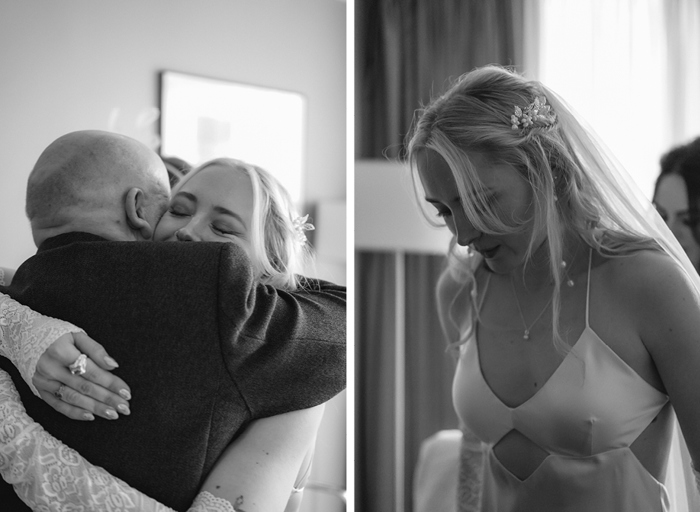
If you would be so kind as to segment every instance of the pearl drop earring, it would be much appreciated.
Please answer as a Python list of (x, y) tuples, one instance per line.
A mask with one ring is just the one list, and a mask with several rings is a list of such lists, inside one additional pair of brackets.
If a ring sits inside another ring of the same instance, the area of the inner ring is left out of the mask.
[[(573, 287), (575, 283), (574, 282), (567, 274), (567, 278), (568, 278), (566, 282), (567, 286), (572, 287)], [(560, 265), (564, 270), (566, 272), (567, 262), (562, 260)]]

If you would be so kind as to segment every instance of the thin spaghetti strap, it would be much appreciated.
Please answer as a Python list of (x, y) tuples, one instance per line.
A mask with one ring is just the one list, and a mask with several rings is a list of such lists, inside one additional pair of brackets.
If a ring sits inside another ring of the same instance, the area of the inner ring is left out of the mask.
[(586, 308), (586, 317), (585, 315), (586, 327), (590, 328), (589, 321), (590, 285), (591, 266), (592, 258), (592, 247), (589, 250), (589, 261), (588, 268), (587, 285)]

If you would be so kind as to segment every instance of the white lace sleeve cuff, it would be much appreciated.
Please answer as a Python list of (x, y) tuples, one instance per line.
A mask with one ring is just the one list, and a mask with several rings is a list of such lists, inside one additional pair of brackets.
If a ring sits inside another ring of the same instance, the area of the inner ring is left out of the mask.
[(32, 381), (38, 360), (44, 352), (52, 343), (65, 334), (75, 332), (83, 332), (81, 329), (67, 322), (42, 315), (19, 303), (8, 296), (0, 293), (0, 355), (7, 357), (17, 367), (25, 381), (35, 395), (40, 396)]
[(202, 491), (196, 498), (188, 512), (236, 512), (236, 510), (231, 503), (227, 500), (214, 496), (206, 491)]

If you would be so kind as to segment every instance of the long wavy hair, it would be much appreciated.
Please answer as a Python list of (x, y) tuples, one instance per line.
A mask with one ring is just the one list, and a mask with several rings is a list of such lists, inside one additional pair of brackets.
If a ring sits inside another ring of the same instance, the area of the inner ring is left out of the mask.
[[(608, 171), (611, 162), (592, 135), (576, 118), (568, 106), (553, 92), (540, 83), (498, 66), (486, 66), (462, 75), (446, 92), (418, 112), (408, 137), (406, 159), (411, 168), (416, 199), (430, 222), (441, 226), (427, 213), (417, 168), (417, 154), (424, 149), (433, 150), (446, 161), (455, 180), (464, 213), (477, 231), (490, 234), (522, 233), (526, 222), (532, 221), (533, 226), (525, 261), (532, 259), (537, 240), (545, 236), (551, 277), (554, 283), (553, 300), (553, 340), (558, 350), (566, 353), (569, 349), (559, 333), (560, 295), (566, 269), (561, 265), (565, 235), (574, 234), (600, 253), (610, 256), (622, 256), (642, 249), (659, 248), (654, 240), (628, 222), (625, 194)], [(532, 218), (519, 222), (504, 222), (490, 205), (469, 154), (480, 154), (493, 162), (512, 165), (529, 184), (532, 190)], [(476, 296), (475, 273), (483, 258), (460, 246), (453, 235), (449, 248), (445, 273), (468, 288), (472, 297)], [(537, 99), (545, 99), (555, 117), (554, 122), (537, 122), (526, 128), (513, 128), (512, 117), (516, 106), (524, 110)], [(473, 330), (478, 313), (473, 299), (467, 313), (469, 326), (452, 345), (464, 343)], [(444, 314), (458, 328), (465, 312), (455, 312), (451, 306)]]
[(214, 165), (219, 165), (234, 173), (241, 172), (248, 176), (251, 182), (254, 196), (252, 218), (249, 234), (249, 238), (252, 250), (252, 263), (261, 282), (283, 289), (293, 291), (306, 284), (301, 276), (304, 267), (311, 259), (311, 251), (307, 242), (295, 222), (299, 217), (288, 192), (274, 176), (263, 168), (233, 158), (216, 158), (202, 164), (184, 176), (173, 190), (174, 195), (194, 176), (203, 170)]

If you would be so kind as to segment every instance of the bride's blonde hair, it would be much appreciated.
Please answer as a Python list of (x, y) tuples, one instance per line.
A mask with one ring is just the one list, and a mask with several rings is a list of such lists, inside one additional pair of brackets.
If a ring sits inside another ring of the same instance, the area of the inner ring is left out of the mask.
[[(523, 230), (525, 221), (506, 224), (490, 206), (469, 154), (479, 154), (493, 162), (507, 164), (515, 168), (532, 188), (534, 225), (526, 254), (529, 261), (542, 234), (546, 236), (551, 276), (554, 282), (553, 303), (553, 334), (555, 346), (563, 352), (569, 350), (559, 333), (560, 292), (565, 270), (561, 265), (565, 234), (574, 234), (600, 253), (610, 256), (624, 255), (638, 250), (658, 247), (652, 239), (630, 225), (622, 212), (628, 212), (623, 193), (608, 171), (611, 162), (599, 145), (558, 96), (539, 82), (527, 79), (509, 70), (496, 66), (485, 66), (463, 75), (441, 96), (419, 111), (407, 140), (407, 161), (411, 167), (416, 198), (427, 218), (431, 219), (422, 200), (422, 186), (417, 171), (417, 153), (428, 148), (440, 155), (448, 165), (456, 182), (464, 214), (477, 231), (490, 234), (514, 233)], [(476, 289), (475, 272), (482, 258), (458, 246), (453, 236), (448, 251), (448, 262), (444, 272), (467, 288), (474, 297)], [(536, 100), (551, 107), (549, 114), (529, 126), (514, 125), (517, 106), (522, 111), (535, 104)], [(469, 325), (473, 327), (477, 312), (473, 299), (470, 304)], [(469, 328), (454, 344), (463, 343), (470, 334)], [(447, 316), (458, 324), (453, 311), (447, 311)]]

